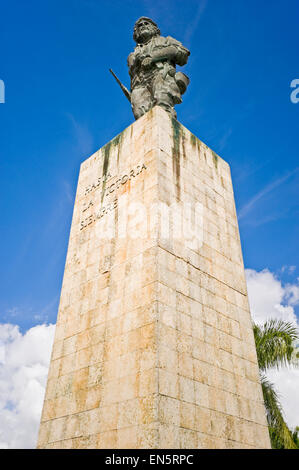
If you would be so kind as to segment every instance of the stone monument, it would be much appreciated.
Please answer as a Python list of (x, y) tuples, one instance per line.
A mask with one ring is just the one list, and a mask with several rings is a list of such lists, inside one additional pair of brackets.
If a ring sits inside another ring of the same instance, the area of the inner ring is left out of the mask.
[[(143, 17), (135, 26), (136, 50), (128, 59), (132, 89), (128, 93), (137, 121), (81, 164), (55, 335), (38, 441), (38, 448), (173, 448), (177, 449), (208, 448), (270, 448), (270, 443), (260, 382), (245, 279), (243, 261), (229, 165), (175, 119), (174, 105), (178, 103), (188, 79), (176, 75), (175, 64), (186, 63), (189, 51), (172, 38), (160, 38), (156, 24)], [(149, 29), (155, 29), (155, 35), (147, 34)]]

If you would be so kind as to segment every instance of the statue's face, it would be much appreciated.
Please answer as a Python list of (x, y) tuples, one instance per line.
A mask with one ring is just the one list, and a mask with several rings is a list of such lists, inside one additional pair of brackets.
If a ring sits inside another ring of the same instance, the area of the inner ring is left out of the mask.
[(143, 19), (135, 25), (134, 34), (135, 39), (137, 43), (144, 43), (148, 41), (150, 39), (157, 34), (157, 28), (149, 21), (145, 19)]

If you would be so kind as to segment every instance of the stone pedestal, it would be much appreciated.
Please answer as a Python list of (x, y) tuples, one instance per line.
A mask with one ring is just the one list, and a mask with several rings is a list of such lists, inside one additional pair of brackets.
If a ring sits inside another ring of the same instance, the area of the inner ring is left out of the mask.
[(38, 441), (38, 448), (269, 448), (270, 444), (259, 377), (229, 165), (162, 109), (157, 106), (81, 164), (54, 343)]

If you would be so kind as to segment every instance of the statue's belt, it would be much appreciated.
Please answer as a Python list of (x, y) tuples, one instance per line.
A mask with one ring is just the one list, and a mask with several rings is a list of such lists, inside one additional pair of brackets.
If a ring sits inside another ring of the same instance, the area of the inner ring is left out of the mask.
[(163, 74), (163, 70), (159, 69), (156, 69), (150, 73), (147, 74), (143, 73), (137, 74), (139, 75), (135, 77), (132, 82), (132, 86), (134, 89), (134, 87), (146, 84), (147, 85), (151, 83), (151, 81), (157, 77), (157, 75), (161, 75)]
[(153, 67), (149, 70), (143, 69), (143, 67), (140, 67), (133, 80), (133, 85), (135, 82), (135, 80), (140, 81), (146, 80), (146, 81), (150, 80), (156, 76), (159, 73), (165, 74), (165, 78), (167, 74), (168, 75), (174, 76), (176, 72), (176, 70), (174, 66), (168, 62), (166, 61), (160, 61), (155, 63)]

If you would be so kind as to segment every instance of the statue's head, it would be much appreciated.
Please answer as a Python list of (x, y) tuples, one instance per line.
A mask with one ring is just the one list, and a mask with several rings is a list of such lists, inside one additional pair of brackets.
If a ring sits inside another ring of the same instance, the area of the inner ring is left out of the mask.
[(145, 17), (140, 17), (136, 22), (134, 26), (134, 29), (133, 38), (136, 43), (139, 44), (145, 43), (154, 36), (156, 36), (160, 35), (160, 31), (157, 25), (154, 21), (149, 18)]

